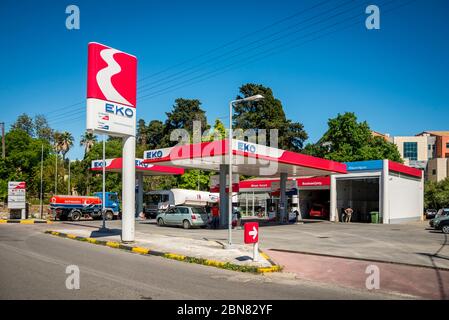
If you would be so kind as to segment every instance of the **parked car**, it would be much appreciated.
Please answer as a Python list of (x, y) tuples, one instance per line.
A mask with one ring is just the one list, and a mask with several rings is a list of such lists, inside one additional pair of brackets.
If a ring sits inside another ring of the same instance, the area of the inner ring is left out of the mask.
[(309, 212), (309, 217), (312, 218), (327, 218), (329, 217), (329, 213), (326, 207), (320, 204), (313, 204), (312, 207)]
[(437, 214), (437, 210), (435, 209), (427, 209), (425, 213), (426, 219), (431, 219), (435, 218), (436, 214)]
[(442, 230), (445, 233), (449, 233), (449, 208), (444, 208), (439, 210), (435, 216), (435, 218), (429, 221), (429, 226), (438, 230)]
[(168, 225), (173, 226), (181, 226), (186, 229), (193, 227), (203, 227), (207, 225), (208, 221), (208, 215), (203, 207), (189, 206), (174, 206), (176, 207), (171, 207), (164, 211), (159, 211), (159, 212), (156, 218), (157, 224), (160, 226)]

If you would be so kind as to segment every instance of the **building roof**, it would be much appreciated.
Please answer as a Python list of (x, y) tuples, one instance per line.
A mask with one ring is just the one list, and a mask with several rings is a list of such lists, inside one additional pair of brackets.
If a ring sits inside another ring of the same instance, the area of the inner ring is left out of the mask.
[(449, 131), (424, 131), (416, 135), (417, 136), (425, 134), (425, 133), (436, 136), (449, 136)]

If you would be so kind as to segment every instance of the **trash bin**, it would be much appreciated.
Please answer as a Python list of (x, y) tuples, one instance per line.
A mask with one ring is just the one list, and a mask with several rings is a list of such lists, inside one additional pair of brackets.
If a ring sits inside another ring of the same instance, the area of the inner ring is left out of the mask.
[(375, 211), (371, 212), (370, 211), (371, 219), (371, 223), (379, 223), (379, 212)]

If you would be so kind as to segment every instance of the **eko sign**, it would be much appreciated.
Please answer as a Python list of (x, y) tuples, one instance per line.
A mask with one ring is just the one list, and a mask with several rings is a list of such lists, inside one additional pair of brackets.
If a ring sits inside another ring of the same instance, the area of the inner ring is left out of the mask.
[(136, 91), (137, 61), (136, 57), (98, 43), (92, 42), (88, 44), (88, 68), (87, 91), (87, 130), (98, 133), (106, 134), (114, 136), (135, 136), (136, 126)]

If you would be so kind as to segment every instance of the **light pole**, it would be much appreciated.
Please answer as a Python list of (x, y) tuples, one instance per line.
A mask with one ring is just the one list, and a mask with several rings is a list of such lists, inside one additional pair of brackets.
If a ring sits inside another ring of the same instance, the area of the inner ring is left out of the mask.
[(258, 94), (258, 95), (251, 96), (246, 98), (234, 100), (229, 103), (229, 135), (228, 139), (229, 165), (229, 170), (228, 205), (228, 247), (232, 247), (232, 217), (233, 213), (232, 202), (232, 185), (233, 181), (232, 176), (232, 165), (233, 161), (232, 144), (233, 135), (232, 124), (232, 117), (234, 104), (237, 104), (242, 102), (251, 101), (255, 101), (260, 100), (264, 98), (262, 95)]

